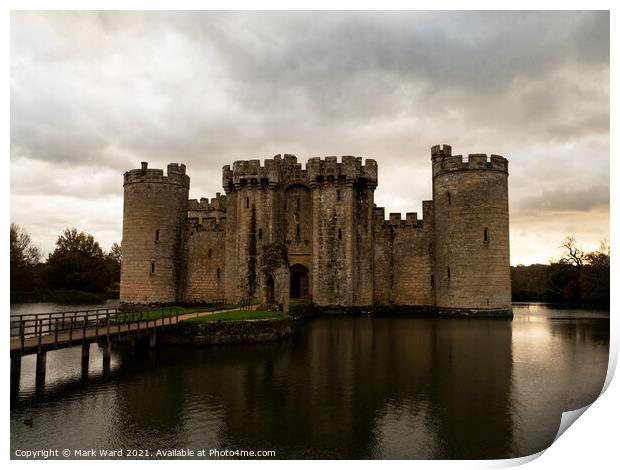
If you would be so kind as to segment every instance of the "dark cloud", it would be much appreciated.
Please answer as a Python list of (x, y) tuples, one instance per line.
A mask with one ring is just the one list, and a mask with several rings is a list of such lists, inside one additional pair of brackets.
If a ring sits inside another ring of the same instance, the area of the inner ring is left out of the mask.
[[(269, 157), (280, 152), (296, 153), (302, 161), (311, 156), (352, 154), (378, 159), (381, 177), (375, 200), (393, 211), (420, 210), (421, 200), (430, 198), (430, 145), (446, 142), (462, 153), (504, 153), (511, 161), (511, 201), (513, 209), (552, 212), (607, 210), (605, 181), (609, 168), (609, 12), (31, 12), (14, 12), (11, 16), (11, 139), (13, 218), (27, 226), (33, 221), (40, 199), (58, 196), (88, 201), (91, 207), (122, 197), (121, 174), (144, 159), (161, 168), (173, 160), (186, 163), (192, 179), (192, 197), (210, 196), (221, 189), (221, 167), (236, 159)], [(50, 215), (37, 215), (45, 248), (50, 247), (56, 225), (48, 220), (58, 216), (72, 226), (68, 210), (46, 208)], [(120, 239), (120, 228), (97, 228), (110, 242)], [(572, 197), (566, 186), (579, 173), (579, 196)], [(27, 209), (14, 203), (21, 196), (36, 206)], [(118, 221), (120, 206), (111, 218)], [(526, 233), (526, 225), (513, 228)]]

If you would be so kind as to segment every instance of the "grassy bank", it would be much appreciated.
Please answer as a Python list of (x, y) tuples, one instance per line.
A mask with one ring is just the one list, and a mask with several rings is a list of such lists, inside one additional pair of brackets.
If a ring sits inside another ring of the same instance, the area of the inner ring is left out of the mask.
[(202, 323), (218, 321), (234, 321), (258, 319), (271, 318), (282, 318), (284, 313), (277, 311), (271, 311), (257, 310), (251, 311), (237, 310), (235, 311), (225, 312), (183, 320), (181, 323)]
[(293, 332), (295, 322), (288, 316), (279, 311), (267, 310), (257, 310), (253, 311), (241, 310), (216, 313), (211, 315), (196, 317), (181, 321), (178, 328), (161, 338), (165, 343), (176, 344), (197, 345), (228, 344), (273, 341), (277, 341), (289, 337)]
[(218, 305), (209, 305), (189, 307), (182, 307), (174, 306), (140, 310), (130, 310), (124, 313), (120, 313), (117, 317), (123, 321), (130, 320), (150, 320), (173, 317), (193, 313), (208, 312), (217, 310), (230, 309), (237, 307), (237, 304), (229, 305), (216, 304)]

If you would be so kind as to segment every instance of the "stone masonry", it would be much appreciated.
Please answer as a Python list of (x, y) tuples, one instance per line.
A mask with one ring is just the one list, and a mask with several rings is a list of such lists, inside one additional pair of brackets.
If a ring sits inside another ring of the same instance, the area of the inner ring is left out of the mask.
[[(262, 164), (259, 160), (239, 161), (223, 167), (223, 193), (211, 199), (188, 200), (189, 182), (184, 165), (169, 164), (167, 176), (143, 162), (141, 169), (126, 172), (122, 247), (121, 302), (128, 304), (206, 303), (248, 301), (277, 304), (290, 297), (311, 299), (318, 308), (335, 311), (414, 310), (443, 314), (495, 316), (511, 316), (510, 292), (507, 159), (496, 155), (472, 154), (466, 159), (452, 155), (450, 145), (432, 147), (433, 200), (423, 202), (423, 215), (391, 213), (386, 218), (384, 209), (374, 204), (374, 191), (378, 182), (377, 162), (352, 156), (311, 158), (303, 168), (294, 155), (278, 155)], [(284, 253), (275, 259), (273, 253)]]

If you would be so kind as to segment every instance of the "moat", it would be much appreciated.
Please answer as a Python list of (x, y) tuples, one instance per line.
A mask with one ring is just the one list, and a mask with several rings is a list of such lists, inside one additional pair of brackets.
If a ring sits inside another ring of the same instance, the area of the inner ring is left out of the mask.
[(91, 348), (89, 378), (81, 379), (79, 347), (48, 353), (45, 389), (34, 391), (34, 356), (24, 357), (20, 392), (11, 402), (11, 449), (74, 448), (91, 449), (211, 449), (274, 450), (279, 458), (511, 458), (538, 452), (548, 446), (556, 435), (562, 411), (584, 407), (599, 395), (607, 370), (609, 342), (609, 311), (557, 308), (540, 304), (514, 304), (514, 320), (422, 318), (393, 317), (357, 318), (326, 316), (303, 322), (291, 338), (280, 342), (201, 347), (161, 347), (152, 352), (120, 346), (113, 348), (109, 375), (102, 376), (100, 352), (95, 344)]

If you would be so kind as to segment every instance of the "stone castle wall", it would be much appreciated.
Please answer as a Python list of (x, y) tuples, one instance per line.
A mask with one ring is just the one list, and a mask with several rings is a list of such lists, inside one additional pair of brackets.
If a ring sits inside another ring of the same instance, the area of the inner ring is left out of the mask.
[(222, 303), (225, 299), (226, 246), (225, 229), (221, 228), (203, 230), (192, 228), (187, 233), (185, 247), (186, 270), (185, 281), (182, 285), (183, 289), (182, 298), (185, 302), (203, 303)]
[(308, 162), (308, 177), (312, 190), (313, 220), (314, 224), (313, 245), (313, 301), (318, 305), (324, 307), (372, 306), (372, 214), (374, 190), (377, 183), (377, 168), (375, 160), (367, 159), (364, 165), (361, 158), (344, 156), (340, 163), (336, 157), (327, 157), (323, 160), (315, 158)]
[[(391, 214), (385, 219), (385, 210), (374, 205), (374, 191), (378, 182), (376, 161), (348, 156), (309, 159), (304, 169), (294, 155), (277, 155), (261, 164), (259, 160), (237, 161), (223, 168), (223, 185), (226, 195), (187, 201), (188, 180), (184, 167), (169, 165), (167, 178), (161, 170), (136, 170), (126, 173), (121, 300), (128, 303), (161, 302), (238, 302), (252, 296), (255, 301), (266, 301), (271, 285), (276, 284), (275, 300), (284, 296), (283, 276), (307, 272), (307, 295), (319, 307), (342, 309), (354, 307), (391, 306), (437, 307), (441, 311), (510, 309), (507, 170), (507, 160), (500, 156), (470, 155), (467, 162), (460, 156), (452, 156), (450, 146), (432, 148), (433, 182), (433, 201), (424, 201), (422, 219), (415, 213)], [(261, 264), (264, 247), (274, 242), (284, 243), (289, 253), (287, 270), (266, 275)], [(152, 244), (152, 232), (157, 229), (173, 236)], [(156, 275), (147, 271), (152, 259), (156, 261)]]
[(384, 220), (384, 208), (375, 208), (374, 241), (374, 300), (376, 305), (427, 306), (433, 305), (433, 228), (431, 223), (432, 219), (432, 201), (423, 201), (424, 218), (419, 220), (416, 213), (407, 213), (404, 221), (399, 213), (389, 213), (389, 220)]
[(433, 194), (434, 208), (436, 307), (443, 310), (474, 309), (510, 309), (509, 235), (507, 171), (507, 160), (494, 154), (489, 158), (482, 154), (469, 155), (468, 161), (464, 162), (462, 156), (452, 156), (450, 146), (433, 148)]
[(121, 279), (120, 301), (127, 303), (171, 303), (177, 300), (184, 260), (183, 251), (183, 235), (187, 214), (189, 183), (189, 178), (185, 173), (185, 165), (169, 164), (166, 177), (162, 170), (148, 169), (145, 161), (140, 169), (126, 172), (124, 176), (124, 201)]

